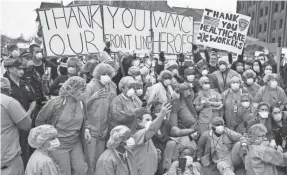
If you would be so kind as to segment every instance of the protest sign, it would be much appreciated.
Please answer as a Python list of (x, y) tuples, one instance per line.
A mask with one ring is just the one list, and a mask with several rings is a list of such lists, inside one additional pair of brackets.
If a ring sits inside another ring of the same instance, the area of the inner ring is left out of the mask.
[(152, 46), (151, 42), (150, 29), (150, 11), (133, 9), (113, 7), (107, 6), (103, 6), (104, 12), (104, 22), (105, 40), (110, 41), (111, 45), (111, 50), (115, 52), (119, 50), (126, 51), (145, 52), (150, 51)]
[(103, 37), (103, 31), (100, 6), (98, 5), (92, 5), (90, 6), (82, 6), (68, 7), (48, 9), (38, 10), (38, 12), (40, 19), (40, 24), (42, 25), (44, 42), (45, 47), (47, 56), (75, 55), (81, 54), (94, 53), (103, 50), (104, 46)]
[(200, 31), (198, 36), (197, 36), (199, 40), (199, 44), (205, 45), (209, 47), (229, 51), (234, 53), (241, 54), (243, 49), (250, 22), (251, 17), (235, 13), (230, 13), (217, 11), (209, 9), (205, 9), (203, 15), (200, 27)]
[(161, 12), (153, 12), (152, 17), (152, 26), (154, 33), (154, 51), (155, 53), (159, 53), (160, 51), (164, 51), (167, 53), (174, 54), (183, 53), (190, 54), (192, 53), (193, 33), (193, 18), (191, 17), (174, 14)]

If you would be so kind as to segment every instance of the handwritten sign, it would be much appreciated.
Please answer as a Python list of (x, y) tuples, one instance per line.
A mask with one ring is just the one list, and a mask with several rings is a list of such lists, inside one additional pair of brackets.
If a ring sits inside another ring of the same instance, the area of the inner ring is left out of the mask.
[(100, 6), (98, 5), (93, 5), (91, 6), (80, 6), (72, 7), (56, 8), (43, 10), (39, 10), (38, 12), (43, 31), (44, 41), (47, 56), (75, 55), (82, 54), (93, 53), (97, 52), (102, 51), (104, 47), (103, 36), (103, 31), (101, 15)]
[(205, 9), (200, 26), (200, 30), (198, 36), (198, 40), (199, 44), (205, 45), (210, 47), (228, 51), (238, 54), (241, 54), (243, 49), (250, 22), (251, 17), (235, 13), (229, 13), (217, 11), (209, 9)]
[(152, 17), (152, 26), (154, 33), (154, 51), (155, 53), (159, 53), (160, 51), (164, 51), (167, 53), (174, 54), (183, 53), (190, 54), (192, 53), (193, 33), (193, 18), (191, 17), (174, 14), (170, 13), (158, 12), (153, 12)]

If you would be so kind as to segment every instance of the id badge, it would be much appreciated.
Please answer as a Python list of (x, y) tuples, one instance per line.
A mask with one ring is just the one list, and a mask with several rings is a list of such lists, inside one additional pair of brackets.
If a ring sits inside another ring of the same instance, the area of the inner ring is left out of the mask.
[(234, 112), (237, 113), (237, 105), (234, 105)]

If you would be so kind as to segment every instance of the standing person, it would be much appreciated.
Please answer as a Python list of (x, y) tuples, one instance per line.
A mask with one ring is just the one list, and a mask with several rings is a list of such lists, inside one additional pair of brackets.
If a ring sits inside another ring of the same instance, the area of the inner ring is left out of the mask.
[[(4, 61), (4, 66), (7, 67), (7, 71), (4, 76), (5, 77), (9, 80), (11, 87), (11, 91), (10, 96), (17, 100), (23, 107), (31, 116), (32, 120), (32, 126), (34, 125), (35, 121), (34, 115), (32, 115), (36, 105), (36, 96), (34, 92), (34, 90), (29, 83), (21, 79), (23, 77), (24, 73), (24, 68), (22, 60), (19, 58), (9, 58)], [(29, 146), (28, 143), (28, 138), (29, 132), (20, 130), (19, 136), (20, 140), (20, 144), (22, 152), (21, 156), (22, 156), (23, 161), (25, 167), (26, 166), (32, 151)]]
[(221, 93), (228, 89), (229, 88), (231, 83), (231, 79), (234, 75), (238, 75), (239, 74), (235, 71), (229, 68), (228, 69), (229, 63), (227, 58), (221, 58), (217, 60), (219, 61), (218, 62), (219, 70), (216, 71), (211, 74), (214, 76), (216, 82), (218, 83), (219, 87), (219, 92)]
[(9, 80), (7, 78), (1, 77), (1, 85), (0, 83), (1, 89), (1, 175), (24, 175), (24, 167), (23, 162), (20, 155), (21, 153), (21, 148), (19, 142), (19, 133), (18, 129), (25, 131), (29, 131), (31, 127), (31, 121), (30, 114), (26, 112), (19, 102), (10, 96), (11, 88)]
[(137, 164), (134, 156), (130, 149), (128, 148), (127, 141), (130, 139), (131, 135), (131, 130), (125, 126), (121, 125), (119, 125), (112, 129), (110, 133), (110, 137), (107, 144), (107, 148), (103, 154), (100, 157), (97, 163), (95, 175), (139, 175), (139, 168)]
[(272, 68), (272, 66), (270, 65), (264, 65), (266, 66), (262, 68), (264, 68), (264, 71), (261, 77), (260, 81), (256, 82), (261, 86), (267, 85), (266, 84), (265, 80), (264, 82), (264, 77), (269, 75), (273, 73)]
[(86, 143), (90, 141), (91, 137), (90, 132), (88, 128), (86, 128), (86, 109), (84, 101), (86, 100), (87, 96), (85, 91), (86, 87), (86, 81), (78, 76), (73, 76), (66, 81), (62, 86), (59, 93), (59, 97), (51, 100), (42, 108), (37, 117), (36, 122), (36, 126), (45, 124), (49, 124), (54, 125), (58, 132), (57, 136), (62, 146), (51, 152), (52, 155), (59, 163), (60, 168), (62, 169), (65, 175), (70, 175), (73, 173), (79, 175), (84, 175), (86, 170), (84, 162), (84, 156), (86, 152)]
[[(219, 58), (217, 53), (212, 51), (210, 55), (210, 58), (206, 60), (209, 60), (209, 68), (208, 66), (209, 70), (210, 75), (211, 74), (217, 71), (218, 69), (218, 62)], [(206, 53), (207, 55), (209, 54), (207, 53)], [(206, 50), (205, 52), (207, 52)]]
[(105, 141), (108, 134), (108, 119), (109, 115), (110, 105), (117, 92), (116, 91), (117, 87), (111, 80), (114, 73), (113, 67), (109, 65), (104, 63), (99, 63), (96, 67), (93, 73), (94, 78), (90, 82), (87, 86), (86, 91), (89, 98), (88, 98), (86, 102), (87, 106), (87, 123), (90, 129), (91, 135), (92, 136), (91, 143), (87, 146), (88, 170), (88, 175), (94, 175), (97, 162), (100, 156), (105, 150), (106, 141)]
[(57, 149), (60, 145), (59, 139), (57, 137), (57, 130), (51, 125), (41, 125), (31, 130), (28, 138), (30, 146), (34, 148), (36, 148), (36, 150), (31, 157), (28, 163), (25, 173), (27, 175), (37, 174), (46, 175), (59, 175), (61, 174), (60, 169), (56, 162), (55, 163), (51, 155), (51, 151)]
[(271, 112), (270, 110), (271, 114), (272, 118), (271, 117), (272, 121), (272, 129), (274, 133), (274, 135), (278, 135), (278, 133), (280, 129), (281, 127), (282, 129), (282, 127), (287, 125), (287, 115), (286, 111), (281, 111), (280, 107), (278, 106), (271, 106)]
[(261, 81), (263, 73), (263, 70), (261, 62), (258, 60), (254, 60), (252, 66), (253, 71), (256, 73), (256, 81), (254, 82), (259, 83), (257, 82)]
[(110, 42), (111, 41), (108, 41), (104, 44), (106, 45), (103, 51), (107, 52), (110, 56), (111, 55)]
[(242, 85), (242, 89), (243, 93), (247, 93), (251, 95), (254, 98), (260, 87), (260, 85), (259, 85), (255, 82), (256, 78), (256, 74), (253, 70), (249, 69), (250, 70), (247, 70), (243, 73), (242, 78), (244, 83)]
[(257, 124), (253, 126), (248, 130), (248, 139), (249, 149), (246, 156), (245, 157), (245, 166), (247, 173), (247, 175), (278, 175), (277, 169), (276, 166), (287, 166), (287, 153), (283, 153), (274, 149), (267, 147), (262, 144), (264, 138), (267, 131), (266, 127), (262, 124)]
[(8, 46), (7, 48), (9, 56), (9, 58), (19, 58), (20, 54), (20, 51), (17, 45), (15, 44)]

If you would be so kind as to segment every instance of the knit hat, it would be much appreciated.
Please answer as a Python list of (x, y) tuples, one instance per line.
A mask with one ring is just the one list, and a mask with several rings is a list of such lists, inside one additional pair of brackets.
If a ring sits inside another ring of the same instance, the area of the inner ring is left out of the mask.
[(214, 125), (224, 125), (224, 121), (223, 118), (219, 117), (216, 117), (212, 119), (211, 124)]

